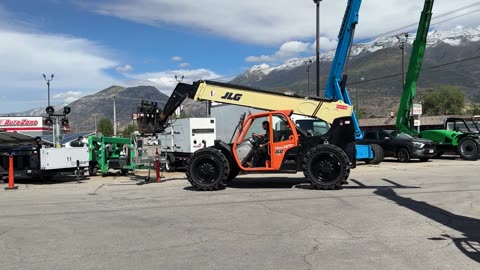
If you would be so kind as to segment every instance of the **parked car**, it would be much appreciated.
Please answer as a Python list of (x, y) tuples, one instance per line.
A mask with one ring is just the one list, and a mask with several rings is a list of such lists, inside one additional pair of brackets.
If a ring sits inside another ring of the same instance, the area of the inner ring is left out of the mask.
[(383, 148), (385, 157), (392, 157), (396, 158), (401, 162), (406, 162), (413, 158), (420, 159), (420, 161), (426, 161), (436, 156), (436, 147), (434, 142), (428, 139), (416, 138), (404, 133), (400, 133), (396, 131), (379, 129), (375, 130), (369, 130), (365, 131), (365, 135), (363, 140), (359, 143), (366, 144), (378, 144)]

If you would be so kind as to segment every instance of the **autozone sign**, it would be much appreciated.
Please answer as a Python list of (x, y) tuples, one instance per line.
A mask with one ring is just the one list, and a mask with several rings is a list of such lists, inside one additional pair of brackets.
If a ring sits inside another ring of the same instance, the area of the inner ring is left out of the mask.
[(13, 117), (4, 117), (0, 118), (0, 127), (33, 127), (40, 126), (42, 123), (42, 118), (40, 117), (29, 118)]

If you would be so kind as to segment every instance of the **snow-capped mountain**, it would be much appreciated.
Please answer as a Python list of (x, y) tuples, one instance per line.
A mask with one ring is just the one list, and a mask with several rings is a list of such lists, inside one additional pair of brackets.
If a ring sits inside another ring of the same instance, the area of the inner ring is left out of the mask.
[[(396, 110), (402, 91), (402, 54), (399, 48), (399, 39), (395, 36), (390, 36), (352, 45), (348, 66), (344, 71), (349, 75), (347, 81), (347, 88), (355, 90), (354, 98), (358, 93), (359, 106), (367, 111), (368, 115), (386, 115)], [(464, 92), (466, 100), (476, 103), (480, 103), (480, 94), (478, 90), (480, 85), (480, 63), (476, 57), (480, 55), (480, 29), (474, 28), (458, 28), (447, 31), (430, 31), (427, 40), (427, 46), (417, 87), (418, 92), (444, 85), (458, 87)], [(311, 95), (316, 87), (316, 68), (315, 57), (292, 59), (281, 65), (273, 66), (265, 64), (254, 66), (246, 72), (232, 80), (231, 83), (263, 89), (275, 90), (283, 92), (287, 90), (295, 92), (301, 95)], [(320, 96), (324, 95), (321, 89), (325, 88), (335, 50), (321, 54), (320, 69)], [(407, 68), (415, 33), (410, 33), (406, 42), (411, 45), (405, 46), (405, 68)], [(306, 63), (309, 59), (313, 60), (308, 73)], [(361, 79), (358, 74), (362, 74)]]
[[(429, 32), (427, 39), (427, 48), (436, 46), (443, 43), (453, 46), (460, 46), (469, 42), (475, 42), (480, 41), (480, 29), (468, 27), (458, 27), (451, 30), (440, 31), (434, 30)], [(290, 59), (283, 64), (276, 66), (271, 66), (265, 63), (254, 66), (238, 77), (244, 77), (251, 81), (260, 81), (272, 72), (290, 70), (297, 68), (301, 66), (305, 66), (305, 62), (310, 59), (310, 60), (315, 61), (315, 56), (304, 58), (296, 58)], [(352, 45), (350, 56), (354, 57), (375, 52), (384, 49), (394, 47), (398, 47), (400, 40), (395, 36), (391, 36), (387, 37), (383, 37), (367, 42)], [(329, 62), (333, 60), (335, 54), (335, 50), (331, 50), (320, 54), (320, 62)], [(415, 37), (415, 33), (408, 33), (408, 38), (406, 39), (406, 43), (413, 44)], [(405, 40), (403, 35), (400, 39)]]

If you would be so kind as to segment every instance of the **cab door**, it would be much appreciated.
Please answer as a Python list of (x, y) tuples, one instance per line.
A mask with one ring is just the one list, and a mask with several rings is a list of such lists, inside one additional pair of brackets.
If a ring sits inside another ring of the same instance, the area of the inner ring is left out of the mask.
[(272, 132), (271, 130), (272, 137), (270, 141), (270, 166), (276, 169), (280, 169), (285, 158), (285, 155), (289, 149), (296, 147), (298, 143), (298, 135), (295, 128), (293, 121), (286, 115), (282, 113), (276, 113), (271, 115), (271, 124)]
[[(293, 123), (287, 114), (281, 111), (261, 113), (248, 116), (236, 138), (235, 142), (232, 149), (238, 164), (243, 170), (250, 171), (272, 171), (279, 170), (286, 153), (289, 149), (297, 146), (298, 136)], [(252, 134), (267, 134), (268, 138), (265, 138), (268, 142), (266, 149), (256, 167), (248, 168), (245, 164), (252, 161), (258, 153), (258, 145), (266, 143), (265, 141), (257, 141)], [(268, 131), (265, 131), (261, 126), (267, 120), (269, 124)], [(248, 155), (246, 152), (244, 149), (248, 149)]]

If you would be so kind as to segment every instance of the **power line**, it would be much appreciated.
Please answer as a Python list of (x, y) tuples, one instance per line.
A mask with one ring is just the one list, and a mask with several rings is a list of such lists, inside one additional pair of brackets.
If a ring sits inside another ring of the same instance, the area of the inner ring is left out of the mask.
[[(397, 33), (403, 30), (418, 26), (418, 22), (416, 22), (411, 24), (394, 29), (374, 36), (369, 38), (370, 39), (374, 39), (394, 33)], [(432, 17), (432, 21), (449, 15), (475, 6), (480, 5), (480, 1), (469, 5), (456, 9), (437, 15)], [(431, 25), (436, 25), (449, 20), (460, 17), (465, 16), (474, 12), (478, 11), (480, 10), (477, 10), (464, 14), (459, 15), (453, 18), (444, 20), (444, 21), (439, 22), (431, 23)]]
[[(460, 63), (477, 59), (480, 59), (480, 55), (479, 55), (471, 57), (457, 60), (428, 67), (422, 68), (421, 71), (428, 71), (442, 67), (454, 64)], [(395, 73), (397, 74), (392, 74), (380, 77), (369, 79), (368, 79), (358, 82), (360, 84), (375, 81), (391, 78), (402, 75), (400, 74), (402, 73)], [(353, 82), (351, 83), (347, 83), (347, 85), (350, 85), (354, 84)]]

